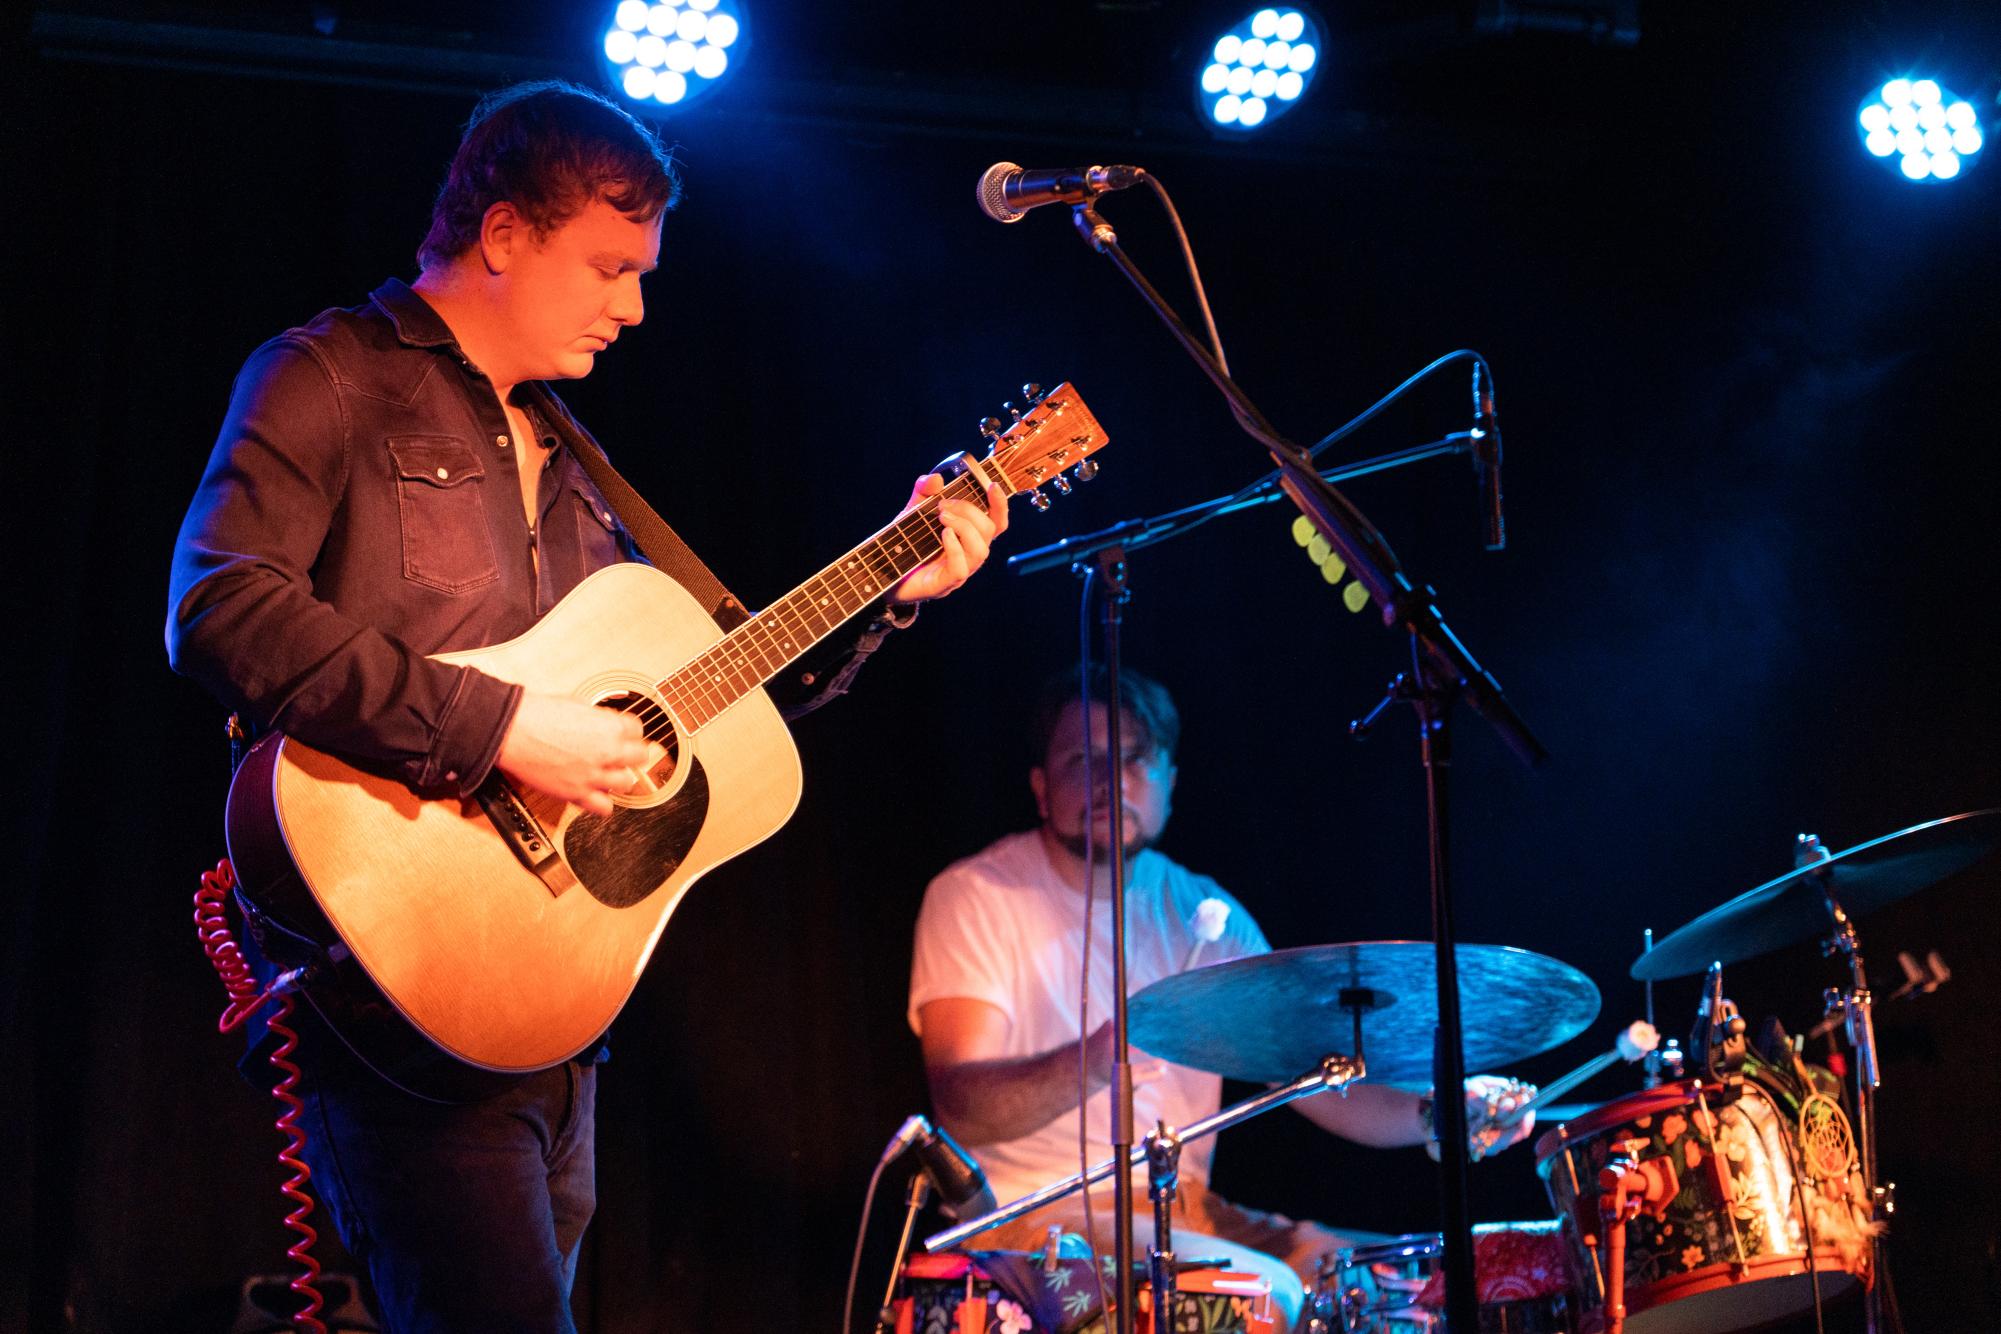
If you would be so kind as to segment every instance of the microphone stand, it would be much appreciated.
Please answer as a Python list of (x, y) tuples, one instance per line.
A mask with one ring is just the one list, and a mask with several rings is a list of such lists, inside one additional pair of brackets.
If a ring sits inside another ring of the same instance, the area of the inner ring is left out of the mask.
[[(1360, 1057), (1334, 1053), (1290, 1082), (1272, 1088), (1175, 1131), (1183, 1147), (1288, 1103), (1331, 1090), (1343, 1090), (1366, 1077), (1366, 1064)], [(955, 1249), (977, 1234), (1014, 1220), (1073, 1195), (1123, 1169), (1128, 1174), (1146, 1160), (1146, 1149), (1135, 1148), (1123, 1159), (1108, 1158), (1079, 1173), (1040, 1188), (988, 1213), (926, 1237), (922, 1243), (928, 1254)]]
[[(1273, 476), (1220, 497), (1147, 518), (1127, 520), (1092, 533), (1067, 537), (1008, 557), (1005, 564), (1014, 573), (1025, 575), (1065, 565), (1081, 572), (1082, 565), (1110, 545), (1122, 546), (1127, 553), (1170, 539), (1206, 520), (1256, 508), (1285, 498)], [(1437, 440), (1322, 471), (1320, 476), (1329, 483), (1349, 480), (1439, 456), (1473, 453), (1478, 447), (1474, 432), (1453, 432)]]
[[(1115, 231), (1088, 202), (1073, 207), (1073, 223), (1086, 244), (1112, 261), (1168, 330), (1224, 396), (1242, 428), (1266, 447), (1279, 470), (1278, 485), (1341, 557), (1381, 611), (1386, 626), (1401, 626), (1410, 638), (1413, 668), (1394, 694), (1412, 704), (1418, 715), (1426, 788), (1428, 848), (1439, 1023), (1434, 1048), (1435, 1117), (1440, 1146), (1441, 1218), (1447, 1293), (1447, 1327), (1451, 1334), (1475, 1334), (1478, 1318), (1466, 1183), (1467, 1147), (1463, 1046), (1452, 917), (1447, 798), (1451, 707), (1463, 698), (1526, 764), (1536, 765), (1548, 754), (1506, 700), (1499, 687), (1446, 625), (1432, 589), (1413, 585), (1385, 541), (1341, 493), (1321, 477), (1304, 451), (1278, 433), (1120, 248)], [(1129, 1209), (1122, 1205), (1119, 1220), (1121, 1303), (1120, 1334), (1129, 1332), (1131, 1224)], [(1130, 1072), (1122, 1023), (1115, 1033), (1114, 1069)]]
[[(1130, 1158), (1134, 1142), (1133, 1088), (1128, 1036), (1126, 908), (1126, 868), (1124, 843), (1121, 661), (1120, 648), (1123, 609), (1130, 596), (1123, 547), (1111, 543), (1096, 553), (1095, 573), (1102, 582), (1101, 615), (1107, 675), (1106, 763), (1108, 784), (1113, 983), (1113, 1061), (1110, 1094), (1110, 1144), (1114, 1162)], [(1134, 1334), (1132, 1265), (1134, 1260), (1133, 1189), (1130, 1170), (1118, 1172), (1114, 1180), (1115, 1236), (1114, 1252), (1117, 1281), (1116, 1334)], [(1088, 712), (1082, 721), (1087, 739), (1091, 731)]]
[(909, 1181), (906, 1196), (906, 1211), (902, 1229), (883, 1299), (879, 1307), (875, 1329), (881, 1334), (895, 1330), (896, 1320), (893, 1309), (896, 1285), (901, 1274), (917, 1218), (929, 1200), (932, 1192), (928, 1173), (920, 1168)]

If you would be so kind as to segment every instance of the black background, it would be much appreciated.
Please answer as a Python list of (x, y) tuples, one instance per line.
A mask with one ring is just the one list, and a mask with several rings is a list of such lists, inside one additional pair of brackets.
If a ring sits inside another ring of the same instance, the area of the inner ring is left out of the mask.
[[(1852, 110), (1872, 85), (1924, 63), (1963, 95), (1993, 97), (2001, 24), (1975, 5), (1678, 9), (1628, 51), (1554, 39), (1367, 48), (1393, 6), (1352, 10), (1360, 59), (1330, 54), (1318, 111), (1250, 146), (1008, 129), (1035, 105), (1027, 77), (1176, 100), (1214, 16), (1169, 8), (900, 11), (871, 48), (831, 6), (758, 17), (756, 59), (796, 79), (907, 68), (986, 101), (985, 122), (760, 115), (756, 78), (672, 127), (689, 185), (648, 288), (649, 317), (569, 399), (631, 477), (749, 603), (762, 605), (889, 517), (915, 477), (1024, 380), (1073, 380), (1112, 434), (1101, 478), (1041, 516), (1019, 503), (1002, 553), (1228, 490), (1261, 471), (1261, 456), (1116, 276), (1048, 209), (1005, 231), (973, 210), (972, 183), (998, 157), (1141, 161), (1171, 187), (1193, 237), (1236, 374), (1281, 429), (1310, 440), (1444, 350), (1472, 345), (1493, 361), (1508, 438), (1509, 550), (1485, 555), (1465, 461), (1437, 460), (1349, 487), (1548, 743), (1554, 762), (1530, 774), (1474, 719), (1461, 726), (1455, 806), (1461, 937), (1545, 951), (1591, 974), (1606, 1005), (1592, 1032), (1518, 1070), (1545, 1080), (1605, 1046), (1642, 1003), (1625, 973), (1647, 925), (1661, 932), (1788, 867), (1792, 835), (1816, 830), (1836, 848), (1941, 814), (1993, 805), (1998, 167), (1981, 162), (1949, 188), (1912, 188), (1858, 151)], [(168, 550), (242, 357), (268, 334), (404, 275), (471, 94), (40, 58), (13, 85), (9, 395), (15, 443), (19, 837), (1, 985), (15, 1121), (0, 1167), (0, 1327), (96, 1330), (225, 1329), (241, 1276), (283, 1267), (274, 1132), (212, 1023), (222, 999), (187, 920), (197, 872), (221, 854), (221, 711), (165, 667), (161, 644)], [(868, 1166), (925, 1086), (902, 1011), (912, 920), (928, 877), (1030, 817), (1022, 713), (1035, 683), (1075, 651), (1077, 590), (1064, 574), (1016, 578), (997, 564), (870, 664), (853, 698), (802, 723), (806, 801), (781, 836), (707, 878), (680, 908), (620, 1024), (600, 1095), (598, 1208), (577, 1291), (584, 1327), (600, 1331), (832, 1328)], [(1425, 934), (1421, 784), (1407, 720), (1356, 746), (1344, 731), (1400, 663), (1400, 641), (1340, 607), (1269, 507), (1135, 556), (1126, 658), (1176, 691), (1187, 719), (1169, 853), (1228, 884), (1280, 946)], [(1996, 1076), (1985, 1022), (2000, 995), (1992, 874), (1971, 873), (1861, 923), (1877, 974), (1893, 980), (1895, 951), (1939, 948), (1959, 975), (1941, 993), (1884, 1009), (1883, 1165), (1901, 1186), (1892, 1255), (1912, 1330), (1990, 1329), (1997, 1315)], [(1392, 1233), (1433, 1225), (1433, 1176), (1421, 1153), (1355, 1150), (1282, 1113), (1234, 1132), (1218, 1153), (1217, 1185), (1246, 1202)], [(1730, 970), (1745, 1011), (1809, 1027), (1833, 970), (1807, 944)], [(1465, 379), (1450, 372), (1337, 451), (1355, 458), (1464, 428)], [(1106, 204), (1133, 256), (1184, 305), (1186, 289), (1163, 217), (1138, 193)], [(1481, 1218), (1535, 1218), (1547, 1205), (1520, 1150), (1474, 1170)], [(887, 1264), (897, 1192), (885, 1187), (863, 1270), (865, 1292)], [(1660, 987), (1664, 1029), (1686, 1031), (1695, 986)]]

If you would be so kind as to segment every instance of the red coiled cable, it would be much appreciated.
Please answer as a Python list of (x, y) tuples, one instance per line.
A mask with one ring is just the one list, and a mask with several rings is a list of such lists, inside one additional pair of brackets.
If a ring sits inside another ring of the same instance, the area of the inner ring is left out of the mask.
[(227, 923), (227, 901), (237, 881), (231, 863), (225, 858), (212, 870), (203, 872), (194, 901), (194, 921), (204, 950), (231, 998), (217, 1025), (225, 1034), (237, 1028), (267, 1003), (275, 1000), (277, 1008), (265, 1024), (281, 1041), (267, 1059), (282, 1076), (271, 1093), (284, 1107), (275, 1124), (288, 1142), (277, 1156), (279, 1163), (293, 1173), (279, 1189), (296, 1207), (284, 1218), (285, 1225), (300, 1236), (286, 1254), (303, 1272), (288, 1285), (306, 1302), (293, 1323), (313, 1334), (328, 1334), (319, 1316), (324, 1301), (315, 1284), (321, 1270), (310, 1249), (317, 1239), (317, 1231), (306, 1221), (315, 1205), (304, 1189), (312, 1174), (301, 1156), (306, 1143), (305, 1131), (296, 1123), (304, 1107), (295, 1090), (302, 1071), (289, 1058), (297, 1047), (297, 1033), (285, 1023), (293, 1010), (292, 994), (261, 990)]

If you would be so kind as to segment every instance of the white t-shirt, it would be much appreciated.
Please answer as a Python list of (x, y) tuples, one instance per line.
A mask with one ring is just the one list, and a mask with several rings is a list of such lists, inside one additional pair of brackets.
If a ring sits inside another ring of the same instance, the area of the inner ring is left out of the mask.
[[(985, 1001), (1002, 1011), (1010, 1021), (1001, 1058), (1036, 1056), (1078, 1040), (1085, 896), (1058, 876), (1037, 830), (1010, 835), (940, 873), (927, 888), (916, 931), (908, 1016), (913, 1031), (922, 1034), (920, 1011), (927, 1002), (957, 997)], [(1214, 882), (1149, 849), (1127, 866), (1128, 995), (1183, 969), (1194, 941), (1193, 921), (1203, 898), (1219, 898), (1231, 908), (1221, 939), (1203, 946), (1194, 967), (1270, 951), (1268, 943), (1250, 914)], [(976, 1152), (1000, 1203), (1019, 1197), (1079, 1171), (1077, 1112), (1072, 1109), (1017, 1140), (980, 1146)], [(1211, 1074), (1171, 1064), (1165, 1078), (1135, 1087), (1135, 1134), (1142, 1137), (1160, 1119), (1178, 1129), (1218, 1110), (1221, 1079)], [(1093, 1030), (1112, 1016), (1111, 912), (1107, 894), (1094, 896), (1088, 1023)], [(1087, 1102), (1093, 1163), (1109, 1156), (1109, 1090), (1100, 1090)], [(1179, 1160), (1183, 1174), (1207, 1182), (1214, 1140), (1187, 1144)]]

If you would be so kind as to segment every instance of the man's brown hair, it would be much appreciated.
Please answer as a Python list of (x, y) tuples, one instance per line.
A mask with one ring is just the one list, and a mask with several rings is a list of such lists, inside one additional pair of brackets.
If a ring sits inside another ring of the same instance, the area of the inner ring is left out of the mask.
[[(1118, 674), (1123, 710), (1136, 725), (1147, 750), (1172, 761), (1180, 738), (1181, 718), (1172, 697), (1162, 684), (1127, 667)], [(1038, 694), (1031, 719), (1029, 739), (1034, 748), (1031, 763), (1041, 767), (1066, 707), (1081, 703), (1085, 693), (1085, 677), (1075, 666), (1045, 679)], [(1110, 674), (1103, 663), (1092, 663), (1089, 678), (1089, 698), (1102, 708), (1109, 702)]]
[(681, 184), (670, 153), (640, 121), (598, 93), (572, 83), (551, 80), (523, 83), (488, 94), (476, 107), (437, 196), (429, 230), (417, 254), (421, 266), (441, 265), (459, 257), (476, 243), (486, 210), (504, 200), (519, 209), (540, 240), (600, 199), (635, 221), (647, 222), (678, 202)]

